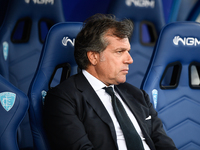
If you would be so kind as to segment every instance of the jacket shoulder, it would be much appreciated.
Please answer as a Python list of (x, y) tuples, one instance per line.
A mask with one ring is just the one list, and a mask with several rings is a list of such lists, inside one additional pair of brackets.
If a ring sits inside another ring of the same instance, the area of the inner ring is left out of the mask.
[(129, 92), (130, 91), (132, 91), (133, 93), (133, 91), (137, 93), (140, 93), (141, 91), (142, 90), (134, 86), (133, 85), (126, 82), (118, 85), (116, 86), (121, 90), (125, 90)]
[(117, 88), (121, 91), (124, 92), (122, 91), (127, 91), (125, 92), (133, 96), (136, 100), (141, 101), (139, 102), (145, 101), (145, 103), (149, 103), (150, 99), (149, 101), (149, 96), (145, 91), (134, 86), (133, 85), (126, 82), (118, 85), (117, 84)]

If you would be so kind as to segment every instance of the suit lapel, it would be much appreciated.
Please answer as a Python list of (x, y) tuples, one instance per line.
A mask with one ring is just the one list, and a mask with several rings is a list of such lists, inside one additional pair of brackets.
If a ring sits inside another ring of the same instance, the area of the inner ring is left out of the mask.
[(119, 89), (116, 85), (115, 87), (115, 91), (116, 90), (123, 100), (127, 105), (138, 121), (141, 121), (141, 115), (149, 114), (148, 113), (148, 109), (140, 104), (141, 103), (138, 103), (136, 99), (131, 95), (127, 92), (127, 89), (122, 89), (124, 90)]
[(104, 122), (108, 125), (111, 131), (111, 133), (116, 145), (117, 145), (117, 140), (114, 125), (106, 109), (96, 93), (91, 86), (85, 77), (82, 73), (80, 73), (76, 76), (75, 81), (77, 86), (77, 90), (78, 89), (81, 91), (84, 98), (91, 106), (101, 119)]
[[(116, 86), (115, 85), (115, 89), (118, 93), (129, 108), (134, 115), (140, 127), (145, 138), (147, 143), (152, 150), (156, 149), (155, 148), (153, 143), (150, 137), (146, 131), (145, 128), (145, 121), (141, 119), (144, 118), (146, 118), (149, 114), (149, 110), (145, 107), (139, 103), (137, 101), (134, 97), (127, 92), (127, 89), (124, 89), (122, 90)], [(144, 115), (143, 117), (141, 116)]]

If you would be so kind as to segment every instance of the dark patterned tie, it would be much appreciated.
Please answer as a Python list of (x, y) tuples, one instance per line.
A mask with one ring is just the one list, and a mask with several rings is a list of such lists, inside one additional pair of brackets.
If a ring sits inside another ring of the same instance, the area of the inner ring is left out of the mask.
[(144, 148), (140, 137), (131, 121), (126, 112), (123, 106), (119, 100), (115, 95), (112, 87), (104, 87), (105, 91), (111, 96), (112, 100), (112, 104), (114, 112), (121, 128), (124, 135), (125, 140), (126, 144), (128, 150), (144, 150)]

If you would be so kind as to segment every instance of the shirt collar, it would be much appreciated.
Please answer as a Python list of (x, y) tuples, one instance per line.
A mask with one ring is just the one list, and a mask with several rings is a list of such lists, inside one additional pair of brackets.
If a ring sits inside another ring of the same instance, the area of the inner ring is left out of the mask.
[[(95, 91), (97, 91), (105, 87), (107, 87), (104, 83), (95, 77), (85, 70), (82, 70), (83, 75), (85, 76), (88, 81)], [(114, 88), (114, 85), (110, 85), (110, 86)]]

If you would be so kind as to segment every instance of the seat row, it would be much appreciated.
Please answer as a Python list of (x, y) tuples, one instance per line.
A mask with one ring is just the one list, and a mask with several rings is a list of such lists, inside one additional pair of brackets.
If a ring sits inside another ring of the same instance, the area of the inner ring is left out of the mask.
[[(0, 143), (5, 143), (5, 146), (10, 146), (13, 144), (6, 144), (4, 138), (6, 131), (16, 134), (17, 129), (17, 142), (14, 142), (14, 147), (22, 149), (35, 147), (37, 149), (49, 149), (42, 125), (42, 102), (44, 99), (46, 91), (60, 82), (60, 76), (64, 77), (66, 74), (71, 75), (77, 73), (77, 67), (73, 57), (73, 43), (77, 33), (81, 30), (82, 22), (66, 22), (63, 15), (61, 1), (54, 1), (54, 5), (36, 5), (32, 2), (28, 3), (25, 1), (11, 0), (9, 4), (6, 16), (0, 30), (0, 38), (3, 46), (0, 49), (0, 71), (2, 83), (7, 85), (12, 88), (9, 90), (3, 86), (2, 87), (0, 95), (2, 107), (2, 118), (10, 118), (3, 113), (10, 114), (10, 116), (17, 115), (17, 109), (14, 109), (18, 103), (24, 105), (24, 112), (20, 114), (19, 118), (15, 124), (15, 128), (11, 130), (2, 127), (1, 138)], [(150, 70), (153, 58), (157, 52), (155, 43), (159, 41), (162, 33), (166, 30), (162, 28), (166, 25), (163, 15), (162, 2), (159, 0), (152, 1), (148, 7), (140, 7), (131, 1), (114, 0), (108, 12), (116, 15), (118, 19), (129, 18), (134, 21), (134, 31), (130, 42), (132, 48), (131, 52), (134, 62), (130, 68), (130, 72), (127, 77), (127, 81), (135, 86), (140, 87), (148, 91), (151, 100), (158, 112), (171, 106), (175, 107), (176, 102), (182, 102), (178, 100), (172, 104), (164, 101), (166, 107), (159, 102), (159, 97), (163, 92), (163, 88), (159, 91), (159, 86), (153, 89), (146, 89), (146, 86), (150, 87), (150, 83), (155, 84), (154, 79), (148, 83), (143, 78), (151, 75), (145, 74), (146, 70)], [(179, 45), (198, 46), (198, 36), (190, 34), (182, 35), (183, 29), (192, 28), (194, 23), (195, 28), (187, 33), (192, 33), (198, 30), (198, 24), (193, 22), (191, 23), (187, 22), (182, 25), (187, 27), (180, 30), (173, 30), (175, 34), (173, 38), (166, 46), (173, 42)], [(174, 80), (174, 76), (181, 74), (181, 71), (177, 71), (177, 67), (181, 70), (182, 66), (179, 61), (178, 65), (168, 64), (174, 70), (165, 72), (176, 72), (171, 75), (173, 77), (171, 83), (168, 82), (169, 86), (173, 83), (176, 85), (179, 80), (178, 76)], [(198, 120), (192, 119), (190, 117), (195, 109), (191, 108), (191, 114), (186, 117), (184, 121), (179, 121), (169, 127), (165, 127), (166, 131), (179, 126), (179, 123), (190, 122), (189, 120), (195, 120), (190, 123), (194, 124), (194, 121), (198, 125)], [(191, 68), (195, 68), (195, 75), (190, 73), (190, 76), (197, 76), (197, 78), (193, 77), (190, 83), (194, 80), (198, 80), (198, 62), (196, 59), (194, 64), (190, 63)], [(180, 144), (179, 148), (188, 147), (184, 145), (194, 145), (194, 147), (200, 143), (196, 142), (192, 143), (188, 142)], [(192, 11), (193, 20), (198, 17), (198, 8)], [(23, 96), (23, 102), (19, 102), (17, 94), (19, 91)], [(164, 77), (163, 83), (167, 83), (169, 77)], [(152, 91), (156, 91), (154, 95), (155, 99), (152, 98)], [(4, 121), (2, 126), (6, 126), (8, 122)], [(197, 90), (199, 89), (191, 86), (189, 88)], [(162, 55), (158, 57), (162, 59), (166, 57)], [(193, 106), (198, 106), (198, 101), (193, 100), (197, 105)], [(189, 53), (184, 53), (184, 56), (189, 56)], [(173, 51), (169, 55), (176, 55)], [(193, 52), (191, 57), (197, 54)], [(164, 118), (170, 116), (164, 114)], [(10, 117), (11, 120), (18, 117)], [(164, 54), (168, 51), (166, 47)], [(160, 82), (159, 77), (155, 78)], [(171, 119), (167, 118), (166, 123)], [(172, 26), (177, 26), (175, 22)], [(13, 89), (13, 85), (18, 88)], [(171, 89), (175, 89), (180, 86), (174, 86), (177, 87)], [(188, 98), (187, 101), (194, 98)], [(166, 126), (165, 121), (163, 126)], [(27, 112), (27, 106), (29, 109)], [(13, 147), (9, 149), (15, 149)], [(11, 104), (11, 106), (6, 105)]]
[[(200, 45), (200, 37), (198, 33), (200, 30), (200, 24), (195, 22), (176, 22), (167, 25), (162, 29), (156, 45), (147, 71), (142, 84), (142, 88), (149, 94), (150, 99), (163, 123), (164, 128), (169, 136), (173, 139), (179, 150), (195, 149), (199, 149), (200, 127), (200, 122), (199, 118), (200, 110), (200, 103), (199, 99), (200, 93), (200, 53), (199, 49)], [(63, 76), (67, 77), (76, 73), (78, 69), (73, 54), (73, 40), (82, 27), (82, 23), (76, 22), (78, 23), (59, 23), (52, 27), (48, 34), (43, 47), (39, 63), (36, 72), (29, 88), (28, 97), (1, 76), (0, 75), (1, 82), (0, 95), (1, 103), (4, 109), (1, 108), (0, 113), (6, 118), (3, 122), (5, 127), (0, 127), (3, 129), (1, 142), (6, 141), (4, 136), (10, 136), (6, 134), (16, 134), (13, 130), (15, 131), (24, 117), (25, 113), (29, 109), (31, 127), (33, 135), (35, 149), (48, 149), (48, 142), (46, 138), (42, 123), (42, 112), (43, 102), (45, 99), (45, 95), (48, 90), (49, 89), (56, 85), (52, 83), (57, 73), (55, 73), (57, 69), (59, 76)], [(14, 124), (15, 129), (10, 129), (6, 124)], [(14, 146), (9, 143), (4, 143), (5, 146)], [(7, 113), (13, 114), (10, 117)], [(61, 79), (57, 84), (62, 81)]]

